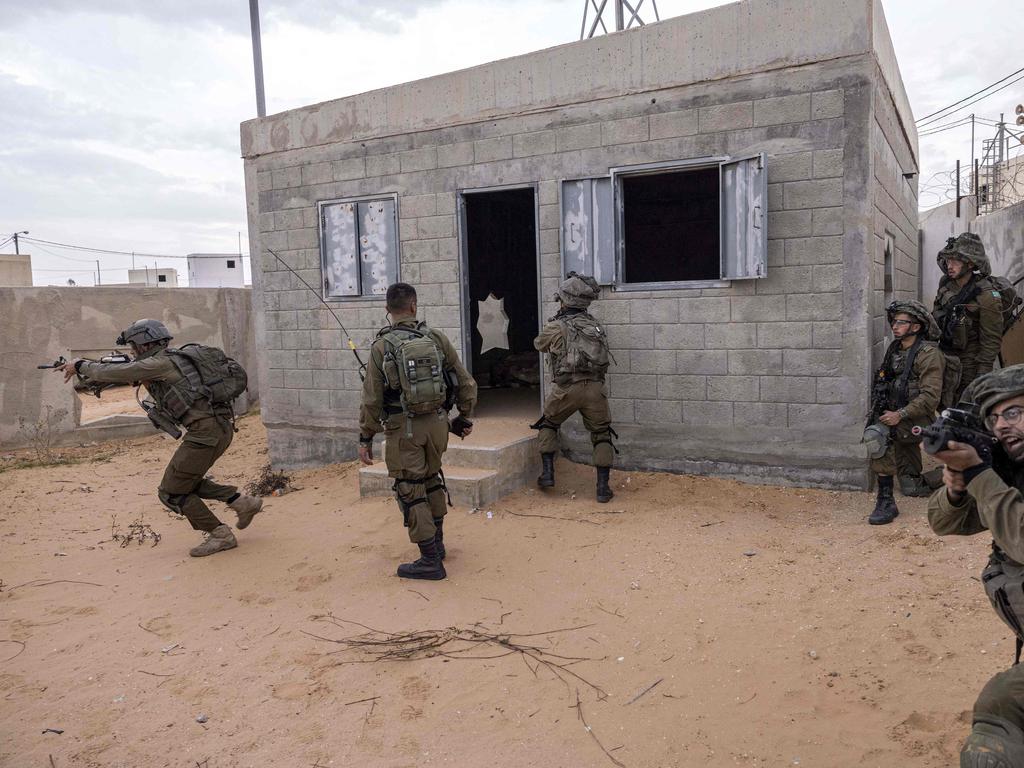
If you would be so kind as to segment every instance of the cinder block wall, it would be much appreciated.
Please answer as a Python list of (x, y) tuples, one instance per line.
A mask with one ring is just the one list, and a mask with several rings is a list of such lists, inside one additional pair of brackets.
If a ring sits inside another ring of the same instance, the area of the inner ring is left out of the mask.
[[(769, 266), (767, 279), (733, 282), (729, 287), (645, 292), (606, 292), (593, 311), (607, 324), (616, 361), (607, 383), (625, 466), (713, 472), (789, 482), (860, 487), (866, 480), (864, 453), (857, 443), (866, 406), (866, 378), (873, 336), (868, 321), (874, 210), (883, 200), (872, 189), (872, 94), (879, 76), (870, 55), (603, 100), (570, 107), (388, 137), (275, 152), (246, 160), (253, 241), (277, 251), (314, 287), (322, 283), (315, 205), (319, 199), (398, 192), (402, 279), (417, 284), (424, 319), (461, 344), (455, 202), (460, 189), (519, 183), (539, 184), (542, 297), (552, 296), (560, 277), (558, 184), (561, 179), (606, 174), (611, 166), (767, 151), (769, 172)], [(264, 251), (253, 258), (266, 370), (263, 408), (274, 463), (289, 466), (353, 457), (359, 383), (355, 361), (320, 301)], [(385, 319), (382, 300), (339, 301), (334, 306), (364, 351)], [(574, 452), (586, 447), (578, 430), (570, 426), (563, 431)]]
[[(242, 409), (259, 401), (259, 383), (254, 346), (255, 336), (251, 318), (251, 289), (176, 289), (133, 287), (38, 287), (34, 288), (0, 288), (0, 400), (0, 445), (14, 446), (23, 441), (19, 431), (19, 416), (31, 424), (46, 416), (46, 406), (68, 413), (55, 429), (55, 434), (71, 433), (79, 427), (81, 404), (70, 384), (63, 384), (63, 376), (51, 370), (37, 370), (36, 365), (53, 362), (57, 357), (88, 357), (114, 349), (114, 342), (120, 331), (139, 318), (150, 317), (162, 320), (174, 335), (173, 344), (202, 343), (221, 347), (244, 366), (249, 374), (248, 402), (238, 404)], [(148, 422), (143, 423), (146, 432), (151, 431)]]

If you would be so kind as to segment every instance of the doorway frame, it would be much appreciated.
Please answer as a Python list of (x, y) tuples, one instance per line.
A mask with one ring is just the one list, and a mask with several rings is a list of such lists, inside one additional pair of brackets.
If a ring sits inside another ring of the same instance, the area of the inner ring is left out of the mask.
[[(534, 245), (537, 280), (536, 291), (538, 326), (536, 330), (538, 334), (543, 326), (542, 284), (543, 280), (540, 240), (539, 182), (524, 183), (460, 189), (456, 190), (459, 251), (460, 314), (461, 323), (463, 361), (468, 371), (473, 375), (472, 332), (470, 325), (471, 311), (469, 289), (469, 261), (467, 227), (466, 195), (529, 189), (533, 191), (535, 239)], [(545, 392), (541, 353), (537, 352), (541, 373), (540, 392), (542, 403)]]

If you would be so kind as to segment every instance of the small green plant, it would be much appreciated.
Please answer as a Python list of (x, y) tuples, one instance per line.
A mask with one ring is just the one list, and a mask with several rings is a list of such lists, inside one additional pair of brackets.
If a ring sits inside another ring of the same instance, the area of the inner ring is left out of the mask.
[(23, 416), (18, 416), (19, 432), (35, 453), (37, 462), (41, 464), (48, 464), (55, 463), (59, 458), (53, 450), (53, 444), (57, 434), (57, 427), (68, 413), (66, 408), (55, 409), (50, 405), (45, 405), (45, 416), (34, 422), (30, 422)]

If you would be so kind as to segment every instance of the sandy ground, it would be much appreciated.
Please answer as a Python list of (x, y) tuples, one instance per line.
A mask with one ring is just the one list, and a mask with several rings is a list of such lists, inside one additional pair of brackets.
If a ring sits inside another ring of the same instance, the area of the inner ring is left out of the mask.
[[(560, 461), (557, 493), (524, 490), (485, 510), (454, 509), (448, 518), (448, 580), (412, 583), (394, 577), (394, 566), (413, 552), (389, 499), (359, 500), (354, 463), (295, 474), (296, 493), (268, 500), (267, 511), (239, 536), (239, 549), (201, 560), (186, 555), (199, 536), (161, 509), (153, 492), (173, 443), (158, 435), (104, 448), (115, 453), (108, 461), (0, 472), (4, 508), (0, 512), (0, 766), (201, 766), (628, 766), (949, 766), (969, 726), (969, 709), (982, 683), (1012, 660), (1013, 642), (988, 605), (976, 576), (986, 560), (986, 538), (939, 540), (926, 528), (924, 500), (901, 500), (902, 516), (888, 528), (867, 527), (868, 494), (782, 489), (685, 476), (616, 473), (616, 500), (605, 506), (592, 501), (592, 471)], [(580, 661), (555, 673), (499, 646), (479, 646), (470, 656), (378, 662), (331, 641), (366, 631), (316, 618), (326, 615), (393, 632), (455, 627), (511, 636), (509, 640)], [(243, 482), (265, 462), (264, 432), (257, 418), (246, 418), (234, 447), (216, 468), (217, 478)], [(114, 516), (120, 529), (139, 518), (164, 535), (158, 546), (110, 542)]]

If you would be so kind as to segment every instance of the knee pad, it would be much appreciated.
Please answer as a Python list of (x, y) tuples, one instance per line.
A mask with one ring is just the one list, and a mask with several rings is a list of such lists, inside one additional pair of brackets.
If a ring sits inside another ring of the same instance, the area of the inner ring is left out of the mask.
[(1004, 718), (991, 715), (976, 715), (971, 733), (965, 742), (961, 752), (960, 761), (961, 768), (1016, 768), (1024, 765), (1024, 733), (1020, 728)]
[(158, 498), (162, 504), (175, 514), (184, 516), (183, 506), (184, 502), (187, 498), (188, 494), (176, 494), (178, 495), (169, 494), (162, 490), (158, 490)]

